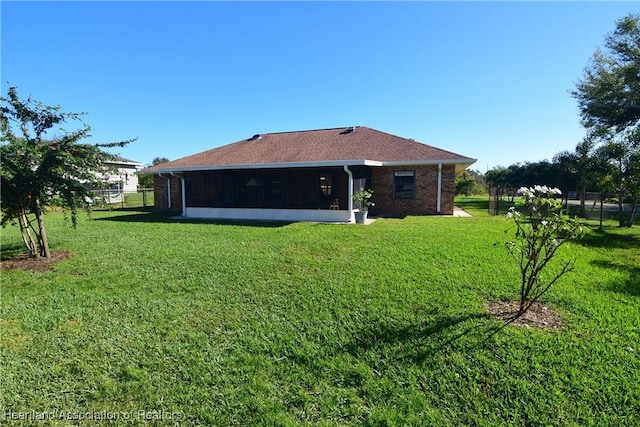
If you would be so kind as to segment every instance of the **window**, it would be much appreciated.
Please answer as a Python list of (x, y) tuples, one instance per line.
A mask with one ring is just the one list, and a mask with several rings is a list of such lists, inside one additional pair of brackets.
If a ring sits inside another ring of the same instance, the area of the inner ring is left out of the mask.
[(394, 171), (394, 199), (414, 199), (415, 195), (415, 171)]
[(330, 196), (332, 195), (332, 191), (333, 179), (332, 174), (326, 173), (321, 173), (319, 177), (320, 190), (322, 195), (325, 196)]

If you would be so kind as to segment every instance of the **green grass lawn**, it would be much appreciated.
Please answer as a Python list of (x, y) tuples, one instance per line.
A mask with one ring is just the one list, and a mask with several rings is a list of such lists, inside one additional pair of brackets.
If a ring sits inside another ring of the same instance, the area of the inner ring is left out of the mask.
[[(610, 221), (600, 233), (589, 228), (583, 241), (564, 246), (560, 257), (576, 258), (576, 271), (564, 277), (543, 300), (563, 316), (562, 330), (543, 330), (503, 325), (486, 314), (486, 302), (513, 297), (518, 293), (518, 269), (502, 244), (510, 237), (505, 218), (487, 216), (485, 200), (464, 197), (456, 202), (473, 214), (474, 218), (418, 217), (379, 220), (369, 226), (349, 225), (191, 222), (170, 220), (159, 213), (142, 210), (96, 211), (75, 230), (68, 228), (61, 213), (48, 214), (46, 218), (52, 250), (70, 250), (76, 255), (53, 266), (50, 272), (2, 271), (0, 310), (1, 373), (0, 414), (2, 425), (27, 425), (5, 415), (23, 412), (121, 417), (112, 425), (145, 425), (145, 417), (161, 417), (154, 425), (503, 425), (637, 425), (640, 414), (640, 229), (619, 229)], [(2, 229), (3, 259), (22, 251), (16, 228)], [(96, 425), (94, 420), (49, 420), (50, 425)]]
[(143, 193), (140, 192), (136, 193), (127, 193), (125, 196), (125, 208), (133, 208), (150, 207), (154, 206), (154, 191), (146, 191), (146, 206), (144, 205), (144, 201)]

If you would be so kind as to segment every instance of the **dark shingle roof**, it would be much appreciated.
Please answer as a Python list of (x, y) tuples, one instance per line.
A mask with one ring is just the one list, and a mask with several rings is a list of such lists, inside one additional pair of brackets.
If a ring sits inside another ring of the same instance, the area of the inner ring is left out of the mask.
[(396, 164), (445, 163), (464, 165), (471, 165), (476, 160), (455, 153), (366, 127), (359, 126), (352, 128), (338, 128), (263, 134), (233, 143), (152, 167), (142, 171), (150, 173), (187, 170), (210, 169), (222, 169), (228, 167), (273, 167), (356, 164), (364, 164), (365, 161)]

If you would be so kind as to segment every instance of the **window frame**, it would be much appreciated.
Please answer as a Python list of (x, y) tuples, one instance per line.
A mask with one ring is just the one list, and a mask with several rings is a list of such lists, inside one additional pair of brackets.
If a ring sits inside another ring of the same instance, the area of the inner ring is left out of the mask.
[[(393, 174), (393, 192), (394, 200), (415, 200), (416, 194), (415, 175), (415, 170), (395, 170)], [(399, 178), (405, 178), (410, 176), (412, 179), (410, 183), (406, 182), (407, 180), (400, 181)], [(401, 193), (408, 193), (410, 190), (410, 196), (406, 195), (398, 194)], [(410, 185), (409, 189), (404, 187)], [(401, 187), (399, 190), (399, 186)]]

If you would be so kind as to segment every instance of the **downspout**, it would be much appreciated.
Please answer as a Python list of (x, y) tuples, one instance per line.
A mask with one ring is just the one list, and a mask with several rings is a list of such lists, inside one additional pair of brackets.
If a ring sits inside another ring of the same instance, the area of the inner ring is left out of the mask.
[(348, 176), (348, 206), (349, 218), (349, 222), (355, 222), (355, 218), (353, 210), (353, 175), (346, 164), (343, 167)]
[(186, 200), (185, 185), (185, 181), (184, 176), (178, 175), (177, 176), (174, 172), (170, 172), (170, 175), (179, 178), (181, 181), (181, 191), (182, 211), (182, 215), (180, 216), (186, 217)]
[(437, 213), (439, 214), (441, 213), (441, 209), (442, 187), (442, 169), (443, 165), (441, 161), (438, 165), (437, 192)]
[[(171, 182), (170, 177), (166, 177), (167, 183), (167, 209), (171, 209), (172, 208), (171, 197)], [(162, 173), (158, 173), (159, 177), (163, 177)]]

